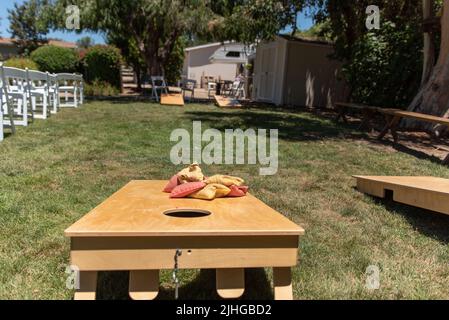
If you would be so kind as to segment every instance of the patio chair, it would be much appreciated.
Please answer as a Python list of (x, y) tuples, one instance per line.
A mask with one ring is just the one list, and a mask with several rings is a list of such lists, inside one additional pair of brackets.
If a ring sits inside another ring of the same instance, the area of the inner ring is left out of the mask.
[(228, 95), (236, 99), (243, 99), (246, 97), (244, 85), (245, 85), (245, 82), (241, 80), (237, 80), (235, 81), (234, 81), (229, 91)]
[(34, 113), (34, 117), (38, 119), (48, 119), (50, 111), (49, 104), (49, 98), (50, 96), (48, 80), (49, 82), (48, 74), (43, 72), (32, 70), (26, 69), (28, 83), (27, 88), (27, 93), (30, 101), (31, 107)]
[[(72, 108), (78, 108), (78, 89), (77, 78), (76, 74), (64, 73), (57, 74), (58, 102), (59, 107)], [(62, 94), (64, 98), (64, 103), (61, 103), (61, 98)]]
[(151, 76), (152, 90), (152, 94), (151, 98), (156, 100), (158, 102), (160, 101), (160, 97), (158, 93), (158, 91), (161, 91), (161, 95), (163, 93), (168, 94), (168, 87), (166, 83), (165, 78), (162, 76)]
[(215, 82), (208, 82), (207, 86), (208, 94), (208, 98), (210, 99), (214, 97), (216, 95), (217, 85)]
[(183, 92), (183, 96), (185, 99), (186, 95), (186, 92), (190, 92), (190, 101), (194, 101), (195, 97), (195, 90), (197, 83), (197, 81), (196, 80), (188, 79), (183, 79), (182, 81), (181, 88)]
[(234, 82), (232, 81), (225, 80), (222, 82), (221, 91), (221, 95), (228, 96), (231, 94), (232, 88)]
[(30, 115), (32, 121), (34, 118), (34, 114), (31, 108), (28, 108), (28, 99), (27, 86), (28, 88), (27, 72), (20, 69), (2, 66), (2, 81), (4, 100), (8, 108), (3, 108), (3, 112), (8, 114), (10, 119), (4, 121), (4, 124), (14, 127), (14, 125), (24, 126), (28, 126), (29, 116)]

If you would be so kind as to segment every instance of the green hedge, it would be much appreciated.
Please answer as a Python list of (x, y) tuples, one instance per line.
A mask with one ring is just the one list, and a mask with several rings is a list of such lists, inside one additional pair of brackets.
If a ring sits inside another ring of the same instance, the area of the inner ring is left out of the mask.
[(64, 48), (48, 45), (39, 48), (32, 52), (31, 58), (38, 66), (41, 71), (53, 73), (72, 73), (77, 71), (78, 63), (78, 58), (76, 52), (72, 49)]
[(91, 47), (85, 54), (83, 59), (84, 73), (87, 82), (92, 83), (108, 83), (116, 88), (120, 88), (121, 79), (120, 78), (120, 71), (122, 58), (119, 50), (112, 46), (96, 45), (98, 46)]
[(38, 70), (39, 68), (37, 64), (33, 61), (31, 59), (23, 58), (11, 58), (6, 61), (5, 60), (4, 66), (8, 67), (12, 67), (21, 69), (25, 69), (27, 68), (31, 70)]

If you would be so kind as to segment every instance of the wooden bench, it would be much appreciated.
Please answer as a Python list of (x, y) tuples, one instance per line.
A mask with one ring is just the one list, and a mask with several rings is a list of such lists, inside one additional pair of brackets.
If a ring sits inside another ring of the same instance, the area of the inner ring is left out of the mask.
[(417, 120), (431, 123), (438, 124), (449, 127), (449, 119), (436, 116), (430, 115), (414, 112), (392, 109), (380, 109), (379, 112), (385, 115), (387, 119), (387, 123), (383, 130), (379, 136), (379, 139), (383, 139), (390, 130), (395, 140), (396, 143), (398, 138), (396, 131), (399, 124), (401, 120), (405, 118)]
[[(399, 138), (397, 134), (397, 130), (401, 120), (405, 118), (417, 120), (449, 127), (449, 119), (431, 115), (408, 111), (399, 110), (393, 109), (381, 109), (378, 111), (385, 115), (386, 120), (386, 124), (383, 130), (379, 135), (378, 139), (382, 140), (388, 132), (391, 132), (395, 144), (398, 142)], [(449, 164), (449, 156), (448, 154), (444, 160), (443, 159), (443, 164)]]
[(336, 119), (337, 123), (341, 118), (347, 124), (347, 120), (346, 116), (349, 110), (355, 110), (361, 112), (363, 115), (362, 121), (359, 127), (359, 129), (363, 128), (373, 117), (376, 114), (382, 109), (380, 107), (370, 106), (361, 104), (349, 103), (337, 102), (339, 103), (334, 104), (338, 114)]
[[(336, 103), (335, 106), (338, 112), (337, 121), (343, 119), (346, 123), (347, 121), (345, 117), (348, 109), (359, 110), (363, 112), (363, 119), (359, 129), (360, 129), (377, 113), (381, 114), (385, 117), (386, 125), (378, 136), (378, 140), (382, 140), (388, 132), (391, 132), (395, 144), (398, 143), (399, 138), (397, 132), (398, 127), (402, 119), (407, 118), (441, 125), (449, 127), (449, 119), (431, 115), (391, 108), (384, 108), (352, 103)], [(443, 161), (444, 164), (449, 164), (449, 154)]]

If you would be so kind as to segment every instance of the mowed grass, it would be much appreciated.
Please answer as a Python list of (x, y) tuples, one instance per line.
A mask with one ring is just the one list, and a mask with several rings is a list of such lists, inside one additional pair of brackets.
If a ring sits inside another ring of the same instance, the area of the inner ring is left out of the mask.
[[(256, 196), (306, 229), (306, 234), (300, 241), (300, 261), (294, 272), (294, 295), (296, 299), (449, 299), (449, 217), (365, 196), (354, 189), (355, 182), (350, 175), (429, 175), (449, 178), (449, 168), (429, 160), (417, 158), (369, 140), (362, 132), (307, 113), (282, 111), (259, 108), (244, 110), (223, 110), (207, 105), (189, 105), (185, 108), (163, 107), (149, 103), (113, 102), (91, 102), (76, 110), (64, 110), (47, 121), (37, 121), (28, 128), (19, 128), (17, 135), (8, 137), (0, 146), (0, 299), (73, 299), (73, 291), (66, 289), (66, 267), (69, 263), (69, 241), (63, 235), (64, 230), (132, 179), (167, 179), (181, 168), (170, 163), (170, 133), (177, 128), (192, 129), (192, 120), (201, 120), (204, 128), (228, 129), (237, 128), (278, 128), (280, 137), (279, 173), (268, 178), (258, 175), (259, 166), (242, 165), (228, 166), (202, 166), (206, 174), (223, 173), (237, 175), (245, 178)], [(180, 297), (186, 299), (200, 299), (217, 298), (213, 271), (186, 270), (180, 273), (181, 286)], [(97, 296), (102, 299), (127, 299), (128, 272), (100, 273)], [(271, 269), (247, 270), (247, 289), (244, 299), (271, 299)], [(380, 289), (372, 291), (365, 288), (366, 270), (371, 264), (380, 267)], [(173, 299), (173, 286), (170, 272), (162, 272), (160, 299)]]

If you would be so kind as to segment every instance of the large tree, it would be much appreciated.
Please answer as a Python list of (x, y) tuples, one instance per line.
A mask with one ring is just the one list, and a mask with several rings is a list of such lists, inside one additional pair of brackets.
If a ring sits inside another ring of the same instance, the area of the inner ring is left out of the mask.
[(179, 38), (188, 35), (195, 35), (207, 39), (230, 40), (242, 41), (248, 43), (269, 38), (291, 23), (301, 4), (301, 0), (192, 0), (131, 0), (127, 1), (117, 0), (56, 0), (53, 4), (52, 23), (54, 28), (64, 28), (66, 6), (72, 4), (78, 5), (81, 11), (81, 28), (104, 32), (110, 39), (131, 39), (139, 54), (145, 62), (149, 74), (164, 74), (166, 65), (170, 60), (172, 53), (176, 51)]
[[(427, 82), (422, 87), (408, 109), (412, 111), (420, 112), (449, 118), (449, 0), (444, 0), (441, 15), (441, 42), (439, 56), (437, 62), (432, 71)], [(438, 126), (434, 128), (436, 134), (440, 134), (442, 127)], [(408, 126), (416, 126), (416, 123), (412, 122), (408, 122)], [(429, 129), (429, 126), (424, 127)]]
[(14, 8), (8, 10), (8, 17), (10, 24), (9, 29), (14, 40), (19, 49), (19, 52), (23, 54), (28, 54), (43, 44), (47, 43), (46, 35), (49, 31), (45, 23), (40, 19), (48, 6), (48, 1), (44, 0), (31, 0), (21, 4), (15, 3)]

